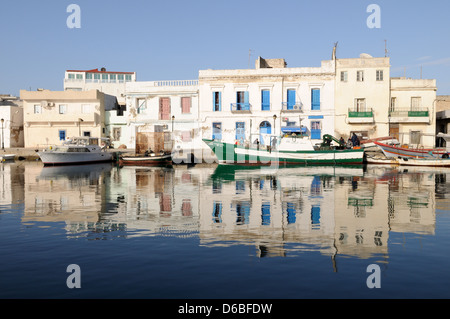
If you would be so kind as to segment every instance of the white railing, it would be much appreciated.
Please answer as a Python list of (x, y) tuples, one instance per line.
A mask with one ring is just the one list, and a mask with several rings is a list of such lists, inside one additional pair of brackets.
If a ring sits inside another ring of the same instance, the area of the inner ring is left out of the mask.
[(198, 84), (198, 80), (164, 80), (162, 81), (156, 81), (154, 82), (154, 86), (162, 87), (163, 86), (197, 86)]

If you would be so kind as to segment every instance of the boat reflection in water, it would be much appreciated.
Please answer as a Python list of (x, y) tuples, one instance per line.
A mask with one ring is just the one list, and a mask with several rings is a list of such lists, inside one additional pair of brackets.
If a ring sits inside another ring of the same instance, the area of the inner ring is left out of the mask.
[(192, 237), (200, 239), (200, 245), (210, 247), (230, 247), (236, 245), (248, 245), (255, 248), (253, 255), (260, 257), (296, 255), (305, 252), (315, 251), (334, 257), (339, 254), (364, 258), (378, 257), (380, 263), (388, 257), (389, 236), (392, 232), (434, 235), (436, 199), (446, 202), (448, 172), (409, 168), (374, 166), (364, 167), (312, 167), (236, 169), (232, 166), (158, 167), (116, 167), (110, 164), (98, 164), (79, 167), (44, 167), (36, 165), (25, 165), (24, 198), (25, 206), (24, 223), (65, 221), (68, 236), (107, 239), (119, 237), (160, 236)]

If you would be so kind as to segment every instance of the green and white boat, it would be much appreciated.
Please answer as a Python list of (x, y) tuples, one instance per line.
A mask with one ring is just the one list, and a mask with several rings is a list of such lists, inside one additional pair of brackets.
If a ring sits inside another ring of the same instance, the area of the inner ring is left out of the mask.
[[(219, 164), (225, 164), (249, 166), (275, 165), (279, 166), (296, 165), (362, 165), (364, 157), (364, 150), (360, 148), (348, 148), (330, 135), (323, 135), (323, 142), (318, 145), (313, 145), (312, 141), (306, 136), (270, 136), (270, 143), (264, 145), (253, 143), (234, 144), (212, 139), (202, 139), (210, 147), (217, 157)], [(336, 142), (336, 146), (331, 145), (334, 140)]]

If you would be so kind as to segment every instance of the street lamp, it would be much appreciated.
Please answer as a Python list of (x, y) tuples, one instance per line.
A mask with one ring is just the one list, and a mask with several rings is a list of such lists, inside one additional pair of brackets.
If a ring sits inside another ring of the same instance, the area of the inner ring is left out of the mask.
[(175, 117), (173, 114), (171, 120), (172, 118), (172, 134), (174, 130), (174, 121)]
[(273, 116), (274, 122), (274, 135), (275, 133), (275, 126), (277, 117), (278, 116), (274, 114)]
[(4, 125), (4, 120), (2, 117), (1, 122), (2, 138), (2, 149), (4, 152), (4, 130), (3, 123)]
[(79, 137), (81, 137), (81, 122), (85, 121), (84, 120), (80, 118), (78, 119), (79, 133)]

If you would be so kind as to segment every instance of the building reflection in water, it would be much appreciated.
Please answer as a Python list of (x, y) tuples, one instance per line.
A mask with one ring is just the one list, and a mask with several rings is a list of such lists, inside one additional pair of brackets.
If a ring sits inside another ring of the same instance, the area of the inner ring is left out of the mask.
[(235, 245), (248, 245), (255, 248), (254, 254), (260, 257), (293, 255), (308, 251), (316, 251), (328, 256), (345, 255), (367, 258), (375, 256), (387, 259), (389, 234), (395, 232), (433, 235), (435, 230), (435, 211), (439, 206), (448, 207), (448, 171), (407, 168), (394, 168), (381, 166), (357, 167), (307, 167), (271, 169), (267, 168), (241, 169), (231, 166), (121, 167), (105, 164), (63, 167), (44, 167), (36, 163), (3, 165), (1, 179), (5, 183), (1, 195), (2, 204), (24, 201), (23, 223), (30, 225), (45, 222), (64, 222), (68, 236), (106, 239), (118, 237), (155, 236), (199, 237), (201, 246), (214, 247), (227, 247)]

